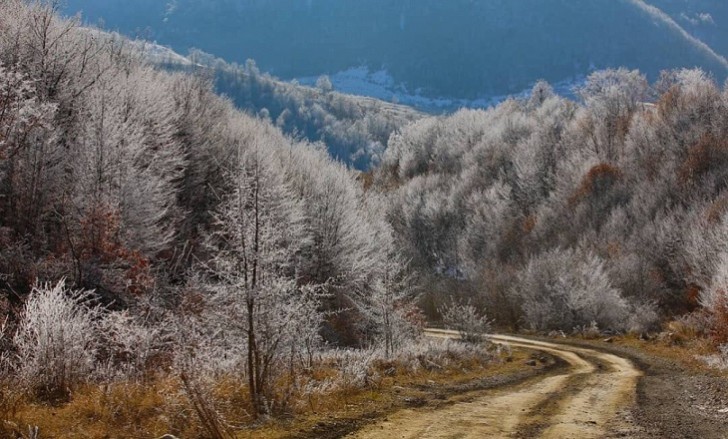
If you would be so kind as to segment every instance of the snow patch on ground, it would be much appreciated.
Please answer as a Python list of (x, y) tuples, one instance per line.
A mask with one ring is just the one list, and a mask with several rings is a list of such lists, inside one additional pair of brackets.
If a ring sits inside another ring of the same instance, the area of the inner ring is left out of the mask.
[(148, 59), (153, 62), (170, 64), (183, 65), (189, 66), (194, 65), (189, 59), (175, 52), (170, 48), (154, 43), (144, 42), (146, 41), (137, 40), (131, 42), (132, 46), (139, 51)]
[[(485, 108), (494, 106), (510, 98), (527, 98), (530, 94), (530, 88), (512, 95), (486, 96), (476, 99), (459, 99), (425, 96), (419, 88), (412, 93), (402, 84), (396, 83), (393, 77), (384, 68), (373, 72), (366, 66), (358, 66), (341, 71), (329, 76), (335, 90), (342, 93), (365, 96), (409, 106), (432, 113), (440, 113), (451, 112), (460, 108)], [(552, 85), (556, 93), (566, 97), (574, 97), (576, 88), (584, 83), (585, 77), (578, 77), (561, 81)], [(318, 77), (311, 76), (296, 78), (296, 81), (300, 84), (314, 87)]]

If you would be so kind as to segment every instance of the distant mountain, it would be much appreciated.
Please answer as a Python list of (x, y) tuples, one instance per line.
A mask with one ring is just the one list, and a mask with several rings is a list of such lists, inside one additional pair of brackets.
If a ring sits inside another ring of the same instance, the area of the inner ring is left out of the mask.
[(695, 37), (701, 40), (722, 56), (728, 57), (728, 1), (720, 0), (649, 0), (649, 2), (671, 16), (678, 24)]
[[(700, 66), (721, 81), (728, 75), (728, 38), (724, 38), (728, 13), (724, 0), (616, 0), (104, 0), (67, 0), (66, 14), (82, 12), (85, 20), (123, 33), (154, 40), (183, 53), (194, 47), (235, 63), (254, 58), (261, 69), (284, 79), (312, 77), (360, 68), (390, 76), (384, 83), (393, 96), (402, 95), (469, 99), (484, 98), (521, 92), (540, 78), (553, 83), (577, 81), (594, 69), (621, 66), (637, 68), (655, 78), (662, 69)], [(366, 86), (355, 91), (368, 95)]]

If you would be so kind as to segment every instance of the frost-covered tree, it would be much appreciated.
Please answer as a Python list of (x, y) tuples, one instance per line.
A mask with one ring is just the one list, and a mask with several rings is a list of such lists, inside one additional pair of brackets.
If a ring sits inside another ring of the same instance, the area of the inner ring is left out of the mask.
[(498, 257), (504, 233), (508, 224), (512, 220), (511, 201), (510, 189), (502, 184), (495, 184), (483, 192), (475, 192), (470, 195), (465, 206), (469, 213), (465, 229), (459, 238), (459, 245), (465, 266), (471, 274), (478, 272), (481, 265), (484, 260)]
[(34, 235), (40, 233), (43, 209), (56, 192), (62, 151), (55, 144), (55, 135), (54, 119), (57, 109), (57, 104), (42, 101), (38, 95), (32, 79), (20, 71), (4, 67), (0, 60), (0, 174), (2, 197), (0, 203), (5, 225), (18, 229), (27, 234)]
[(423, 321), (416, 303), (418, 294), (415, 282), (406, 264), (398, 256), (392, 256), (380, 277), (376, 281), (366, 296), (358, 298), (358, 306), (364, 316), (368, 321), (376, 343), (383, 348), (387, 358), (394, 356), (401, 347), (418, 336)]
[(173, 237), (173, 224), (177, 181), (184, 163), (180, 156), (180, 146), (175, 142), (174, 109), (168, 88), (159, 86), (169, 84), (168, 79), (136, 67), (129, 74), (122, 73), (102, 83), (89, 98), (90, 111), (81, 142), (81, 149), (76, 152), (74, 173), (77, 197), (74, 201), (79, 210), (92, 210), (104, 205), (117, 211), (126, 229), (124, 244), (148, 254), (159, 252), (169, 245)]
[(325, 75), (323, 75), (318, 78), (316, 82), (316, 87), (321, 91), (324, 93), (329, 93), (333, 91), (333, 85), (329, 77)]
[(620, 151), (621, 141), (628, 131), (632, 115), (639, 105), (647, 99), (649, 91), (649, 84), (644, 75), (637, 71), (631, 71), (621, 68), (616, 70), (611, 69), (595, 72), (588, 77), (586, 83), (579, 91), (580, 96), (590, 110), (584, 117), (583, 126), (588, 127), (589, 139), (596, 154), (606, 160), (613, 160), (623, 153)]
[(459, 302), (454, 299), (452, 299), (439, 310), (443, 322), (447, 328), (458, 331), (462, 341), (469, 343), (479, 343), (486, 340), (491, 328), (491, 323), (485, 313), (480, 310), (469, 300)]
[(555, 96), (554, 90), (549, 83), (543, 80), (539, 80), (533, 86), (530, 94), (529, 105), (533, 107), (537, 107), (543, 104), (546, 100)]
[[(283, 355), (287, 353), (286, 346), (295, 343), (299, 333), (315, 330), (321, 321), (310, 317), (317, 312), (315, 305), (317, 298), (312, 289), (299, 286), (297, 276), (301, 244), (308, 238), (304, 235), (302, 207), (300, 201), (290, 189), (279, 166), (266, 150), (272, 146), (261, 144), (239, 152), (238, 163), (229, 171), (235, 187), (222, 202), (215, 217), (214, 227), (207, 244), (211, 259), (205, 264), (208, 274), (207, 287), (212, 293), (211, 302), (224, 321), (225, 330), (237, 335), (238, 342), (245, 346), (245, 366), (251, 403), (258, 413), (266, 412), (272, 399), (272, 381), (278, 372)], [(302, 322), (310, 324), (313, 328), (300, 327)]]
[(132, 63), (128, 68), (98, 83), (94, 89), (88, 92), (85, 101), (90, 111), (82, 117), (76, 146), (68, 154), (69, 161), (64, 196), (65, 206), (57, 211), (61, 216), (77, 269), (76, 281), (94, 289), (118, 291), (125, 288), (132, 293), (148, 292), (154, 287), (146, 268), (149, 261), (161, 252), (169, 250), (174, 241), (179, 211), (177, 207), (178, 183), (185, 163), (176, 137), (175, 114), (169, 79)]
[(31, 147), (31, 143), (43, 138), (42, 133), (51, 128), (56, 106), (50, 103), (39, 101), (32, 80), (22, 73), (8, 68), (0, 64), (0, 151), (3, 162), (14, 158), (22, 149)]

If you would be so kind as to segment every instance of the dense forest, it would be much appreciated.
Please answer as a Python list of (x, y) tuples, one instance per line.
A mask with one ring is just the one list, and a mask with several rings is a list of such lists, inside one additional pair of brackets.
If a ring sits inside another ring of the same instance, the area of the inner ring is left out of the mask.
[(660, 316), (679, 315), (702, 307), (721, 307), (723, 291), (726, 171), (725, 140), (727, 136), (726, 93), (700, 70), (667, 71), (653, 87), (638, 71), (612, 70), (591, 74), (576, 103), (554, 95), (546, 83), (537, 83), (529, 100), (509, 101), (486, 111), (464, 110), (448, 117), (427, 119), (415, 123), (393, 137), (378, 176), (381, 185), (394, 188), (389, 216), (398, 244), (418, 268), (473, 283), (496, 318), (505, 324), (543, 329), (560, 329), (592, 324), (624, 330), (647, 330)]
[[(138, 433), (168, 429), (188, 437), (234, 437), (228, 432), (260, 417), (289, 412), (331, 394), (376, 385), (394, 366), (413, 371), (467, 358), (494, 359), (493, 347), (424, 340), (419, 336), (426, 323), (444, 321), (466, 334), (489, 328), (647, 333), (676, 318), (719, 348), (728, 344), (728, 91), (699, 69), (666, 71), (652, 85), (642, 73), (625, 69), (600, 71), (590, 75), (575, 102), (555, 95), (547, 82), (536, 83), (528, 99), (511, 99), (493, 108), (425, 118), (405, 112), (397, 121), (379, 119), (380, 103), (362, 132), (376, 140), (381, 163), (364, 174), (330, 158), (322, 133), (317, 144), (284, 133), (306, 126), (338, 132), (359, 118), (356, 107), (312, 125), (308, 110), (273, 109), (257, 103), (255, 93), (287, 93), (251, 67), (223, 69), (221, 79), (203, 71), (181, 72), (150, 63), (135, 44), (61, 18), (47, 4), (10, 0), (0, 3), (0, 305), (6, 318), (1, 327), (0, 416), (13, 419), (21, 401), (81, 404), (75, 395), (92, 385), (105, 385), (87, 404), (117, 410), (144, 388), (163, 396), (153, 428), (134, 420)], [(237, 100), (260, 111), (245, 113), (214, 92), (215, 82), (228, 80)], [(329, 95), (330, 109), (357, 100)], [(322, 80), (315, 99), (331, 92)], [(18, 435), (17, 428), (5, 422), (3, 433)]]

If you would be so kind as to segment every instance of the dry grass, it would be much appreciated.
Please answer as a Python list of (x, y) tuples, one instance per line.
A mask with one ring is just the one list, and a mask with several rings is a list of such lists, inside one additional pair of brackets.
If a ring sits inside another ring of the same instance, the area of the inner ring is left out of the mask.
[(706, 359), (717, 355), (717, 340), (712, 335), (713, 331), (708, 327), (709, 323), (705, 315), (695, 313), (688, 316), (664, 323), (660, 333), (647, 338), (635, 333), (609, 337), (594, 331), (582, 331), (570, 336), (576, 339), (594, 341), (609, 338), (611, 344), (631, 348), (645, 353), (652, 356), (669, 360), (689, 370), (728, 377), (728, 370), (720, 370), (709, 365)]
[[(299, 412), (295, 418), (274, 420), (255, 431), (255, 437), (263, 439), (281, 439), (291, 437), (291, 432), (309, 432), (321, 425), (334, 419), (341, 421), (367, 419), (374, 415), (383, 416), (404, 407), (403, 401), (424, 400), (443, 389), (471, 382), (478, 379), (500, 375), (512, 375), (527, 369), (525, 363), (530, 357), (528, 352), (515, 349), (509, 361), (502, 361), (486, 364), (470, 359), (448, 368), (430, 370), (422, 369), (415, 372), (405, 372), (382, 378), (375, 389), (340, 390), (324, 396), (317, 397), (315, 405), (310, 406)], [(376, 366), (385, 372), (392, 364), (381, 364)]]
[(193, 434), (197, 435), (199, 431), (190, 418), (188, 404), (181, 392), (180, 381), (172, 379), (167, 379), (145, 384), (134, 383), (93, 386), (84, 386), (75, 392), (68, 403), (57, 406), (26, 401), (17, 411), (11, 422), (24, 432), (27, 425), (39, 426), (42, 437), (57, 438), (144, 438), (157, 437), (172, 431), (171, 426), (175, 425), (174, 432), (181, 435)]
[[(420, 355), (406, 356), (400, 360), (384, 360), (378, 357), (368, 363), (364, 382), (341, 383), (342, 360), (349, 357), (325, 357), (316, 367), (294, 381), (283, 377), (275, 388), (287, 393), (279, 399), (287, 402), (287, 407), (276, 407), (276, 417), (256, 421), (251, 415), (245, 380), (232, 376), (220, 378), (206, 389), (203, 402), (218, 415), (221, 423), (238, 437), (283, 438), (294, 432), (311, 432), (321, 423), (336, 419), (358, 419), (375, 413), (382, 414), (402, 406), (404, 400), (420, 398), (426, 394), (425, 388), (454, 385), (489, 376), (513, 373), (524, 369), (526, 353), (514, 352), (512, 358), (495, 358), (492, 353), (463, 354), (468, 350), (448, 349), (437, 353), (433, 361)], [(0, 431), (0, 436), (22, 437), (29, 425), (38, 426), (42, 437), (57, 438), (153, 438), (169, 433), (185, 438), (209, 437), (180, 378), (160, 378), (148, 383), (124, 383), (83, 386), (75, 391), (67, 403), (53, 406), (23, 398), (17, 399), (15, 404), (0, 414), (6, 418), (5, 431)]]
[(615, 344), (636, 349), (656, 357), (668, 359), (673, 361), (681, 366), (691, 370), (718, 375), (728, 375), (728, 373), (712, 368), (701, 358), (715, 353), (715, 347), (710, 339), (704, 337), (690, 336), (692, 330), (685, 332), (668, 332), (657, 338), (649, 340), (641, 339), (635, 335), (628, 335), (614, 338)]

